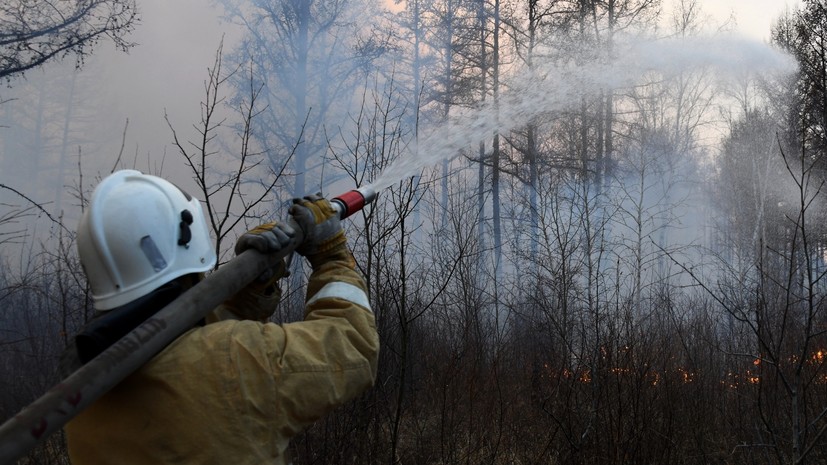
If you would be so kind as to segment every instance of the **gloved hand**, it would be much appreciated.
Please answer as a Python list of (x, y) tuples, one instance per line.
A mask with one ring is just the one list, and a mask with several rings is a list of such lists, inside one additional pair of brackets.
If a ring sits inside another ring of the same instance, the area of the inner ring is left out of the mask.
[[(263, 254), (270, 254), (275, 253), (289, 246), (295, 234), (293, 228), (284, 223), (270, 222), (258, 226), (240, 236), (236, 243), (234, 250), (237, 256), (246, 250), (252, 248)], [(266, 282), (275, 276), (275, 280), (285, 276), (286, 269), (283, 262), (274, 269), (268, 269), (257, 278), (257, 282)]]
[[(225, 308), (240, 318), (261, 321), (267, 320), (274, 312), (281, 296), (281, 290), (278, 284), (279, 280), (288, 274), (286, 268), (284, 260), (280, 260), (275, 266), (265, 271), (255, 280), (224, 303)], [(243, 234), (237, 241), (234, 250), (237, 255), (251, 248), (265, 254), (275, 253), (288, 246), (295, 235), (295, 231), (288, 224), (272, 222), (261, 225)]]
[(343, 251), (347, 251), (346, 239), (344, 231), (341, 225), (338, 212), (334, 210), (329, 201), (317, 194), (307, 196), (302, 199), (294, 199), (289, 212), (304, 233), (304, 239), (301, 245), (295, 251), (306, 257), (314, 269), (330, 257)]
[(260, 225), (245, 233), (238, 239), (234, 250), (237, 256), (247, 249), (252, 248), (264, 254), (268, 254), (277, 252), (288, 246), (295, 235), (293, 228), (286, 224), (282, 223), (271, 222)]

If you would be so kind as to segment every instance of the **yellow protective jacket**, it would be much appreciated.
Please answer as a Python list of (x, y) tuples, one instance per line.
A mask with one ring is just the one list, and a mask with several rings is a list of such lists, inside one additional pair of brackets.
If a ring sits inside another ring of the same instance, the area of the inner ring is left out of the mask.
[(347, 257), (325, 263), (315, 270), (309, 279), (304, 321), (281, 325), (248, 321), (220, 321), (190, 330), (70, 422), (65, 428), (70, 458), (74, 465), (111, 464), (285, 464), (289, 440), (300, 431), (336, 407), (357, 396), (373, 384), (376, 374), (379, 343), (374, 320), (365, 291), (365, 284), (348, 252)]

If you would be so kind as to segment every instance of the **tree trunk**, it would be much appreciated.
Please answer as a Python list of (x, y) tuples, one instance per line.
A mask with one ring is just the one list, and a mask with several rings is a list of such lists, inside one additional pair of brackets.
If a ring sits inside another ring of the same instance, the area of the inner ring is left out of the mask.
[[(501, 218), (500, 209), (501, 205), (500, 190), (500, 138), (499, 133), (495, 133), (493, 138), (492, 151), (492, 210), (493, 232), (493, 244), (495, 256), (495, 279), (499, 276), (501, 263), (502, 249), (501, 226)], [(492, 53), (493, 57), (492, 66), (493, 81), (492, 86), (494, 105), (495, 116), (499, 121), (499, 52), (500, 6), (499, 0), (494, 0), (494, 15), (493, 46)]]
[(58, 173), (54, 187), (55, 189), (55, 211), (60, 213), (62, 209), (62, 202), (64, 191), (64, 179), (67, 168), (67, 160), (69, 149), (69, 130), (74, 108), (74, 97), (76, 86), (77, 74), (77, 70), (73, 70), (69, 91), (67, 98), (67, 102), (62, 133), (60, 153), (58, 163)]
[(295, 100), (294, 128), (296, 148), (294, 158), (295, 181), (293, 193), (294, 197), (301, 197), (307, 194), (306, 179), (307, 160), (309, 156), (307, 144), (301, 139), (307, 138), (304, 134), (305, 126), (310, 109), (307, 108), (307, 92), (309, 48), (309, 32), (311, 16), (310, 7), (312, 0), (302, 0), (300, 4), (297, 21), (298, 25), (298, 31), (296, 36), (298, 53), (296, 67), (297, 74), (293, 92)]
[[(479, 218), (478, 239), (481, 252), (480, 257), (480, 266), (484, 263), (485, 224), (485, 141), (480, 141), (478, 166), (478, 202)], [(479, 0), (477, 18), (480, 34), (480, 64), (481, 62), (480, 77), (481, 81), (480, 86), (481, 103), (485, 101), (487, 88), (486, 82), (486, 78), (488, 70), (487, 61), (486, 28), (487, 18), (487, 14), (485, 6), (485, 0)]]

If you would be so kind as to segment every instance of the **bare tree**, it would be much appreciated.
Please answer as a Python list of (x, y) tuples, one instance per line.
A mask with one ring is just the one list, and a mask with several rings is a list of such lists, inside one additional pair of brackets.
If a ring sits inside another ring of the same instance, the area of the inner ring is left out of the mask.
[[(729, 247), (729, 253), (722, 254), (721, 272), (716, 276), (703, 277), (684, 267), (722, 308), (728, 320), (723, 332), (727, 337), (719, 344), (730, 378), (726, 383), (744, 399), (743, 404), (729, 410), (730, 422), (739, 428), (730, 454), (741, 463), (749, 463), (759, 456), (763, 463), (821, 463), (824, 459), (823, 440), (827, 431), (827, 415), (823, 385), (827, 380), (825, 354), (827, 339), (824, 299), (825, 285), (824, 260), (819, 238), (822, 234), (824, 183), (818, 157), (790, 155), (780, 136), (773, 137), (775, 125), (766, 111), (750, 110), (742, 120), (734, 123), (724, 148), (721, 174), (726, 176), (721, 183), (732, 185), (729, 194), (737, 192), (740, 198), (732, 198), (720, 205), (729, 227), (725, 231), (727, 240), (718, 248)], [(806, 143), (802, 138), (799, 149), (807, 153)]]
[[(228, 123), (221, 115), (222, 106), (225, 102), (224, 87), (230, 78), (239, 72), (239, 68), (226, 72), (223, 68), (223, 44), (217, 50), (213, 66), (208, 69), (208, 77), (204, 84), (205, 99), (201, 104), (201, 122), (195, 126), (197, 138), (187, 143), (180, 140), (167, 115), (166, 119), (173, 136), (175, 146), (183, 157), (199, 190), (206, 209), (206, 216), (215, 237), (215, 252), (220, 258), (223, 252), (222, 243), (239, 224), (247, 226), (247, 220), (269, 218), (272, 213), (263, 203), (275, 190), (293, 152), (289, 153), (279, 171), (272, 171), (267, 153), (256, 150), (253, 135), (254, 120), (264, 111), (256, 106), (262, 86), (256, 84), (251, 71), (248, 77), (247, 98), (239, 101), (236, 110), (240, 118), (240, 124), (233, 129), (240, 147), (232, 156), (235, 166), (215, 157), (225, 144), (220, 138)], [(216, 268), (222, 263), (218, 260)]]
[(0, 77), (9, 80), (51, 60), (75, 55), (78, 67), (91, 54), (94, 47), (102, 38), (108, 38), (120, 49), (125, 51), (134, 45), (126, 39), (139, 19), (135, 0), (73, 0), (56, 2), (47, 0), (11, 0), (0, 3)]
[[(294, 153), (290, 165), (292, 187), (289, 192), (294, 196), (302, 196), (321, 184), (319, 174), (323, 167), (326, 131), (333, 132), (345, 123), (346, 115), (358, 85), (367, 75), (373, 60), (384, 52), (383, 40), (365, 25), (376, 9), (367, 3), (350, 0), (256, 0), (242, 4), (233, 0), (222, 0), (228, 19), (245, 25), (246, 35), (239, 49), (240, 61), (250, 63), (257, 83), (261, 83), (261, 100), (266, 104), (255, 124), (255, 140), (269, 152), (274, 169), (285, 163), (284, 153)], [(239, 87), (243, 94), (247, 93), (247, 84), (242, 81)]]
[[(74, 234), (63, 225), (63, 219), (53, 217), (45, 207), (16, 189), (0, 184), (0, 189), (11, 192), (25, 201), (28, 207), (19, 207), (0, 204), (0, 245), (25, 244), (20, 248), (20, 265), (8, 267), (8, 248), (3, 249), (0, 276), (0, 350), (0, 387), (6, 395), (0, 405), (0, 418), (5, 420), (57, 382), (56, 369), (59, 355), (70, 335), (84, 323), (91, 307), (86, 283), (74, 250)], [(33, 242), (27, 245), (29, 228), (2, 231), (2, 227), (28, 216), (46, 217), (54, 227), (52, 236), (40, 244), (40, 251)], [(58, 433), (29, 452), (28, 458), (32, 463), (55, 464), (68, 463), (63, 445), (63, 437)], [(57, 242), (56, 251), (48, 249)], [(4, 213), (6, 206), (11, 208)]]
[[(15, 243), (25, 238), (27, 229), (21, 222), (23, 219), (32, 215), (34, 207), (22, 207), (18, 205), (7, 203), (0, 203), (0, 208), (3, 208), (0, 212), (0, 245), (11, 243)], [(0, 188), (5, 188), (6, 186), (0, 185)]]

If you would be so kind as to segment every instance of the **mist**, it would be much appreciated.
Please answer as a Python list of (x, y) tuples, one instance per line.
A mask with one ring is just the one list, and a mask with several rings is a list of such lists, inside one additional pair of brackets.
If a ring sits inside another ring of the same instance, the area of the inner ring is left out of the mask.
[[(37, 202), (48, 206), (57, 217), (63, 212), (76, 220), (70, 193), (77, 181), (79, 160), (91, 186), (95, 177), (115, 169), (118, 155), (122, 155), (121, 167), (133, 167), (148, 172), (179, 170), (176, 175), (181, 176), (180, 163), (166, 163), (172, 138), (163, 116), (166, 111), (173, 123), (188, 128), (198, 120), (206, 72), (221, 41), (232, 42), (238, 35), (237, 29), (221, 22), (214, 5), (207, 1), (186, 1), (180, 2), (146, 1), (140, 3), (141, 23), (130, 39), (137, 44), (129, 53), (119, 52), (104, 41), (80, 70), (75, 69), (75, 61), (71, 59), (51, 63), (16, 79), (0, 90), (0, 98), (7, 101), (2, 108), (4, 116), (0, 136), (4, 149), (0, 182), (27, 192)], [(38, 123), (44, 128), (42, 145), (33, 148), (32, 134)], [(5, 202), (18, 203), (5, 191), (0, 194)], [(62, 131), (68, 117), (66, 141)]]

